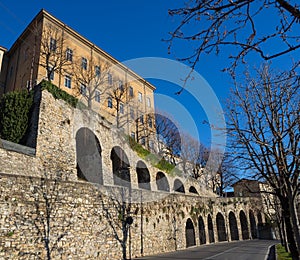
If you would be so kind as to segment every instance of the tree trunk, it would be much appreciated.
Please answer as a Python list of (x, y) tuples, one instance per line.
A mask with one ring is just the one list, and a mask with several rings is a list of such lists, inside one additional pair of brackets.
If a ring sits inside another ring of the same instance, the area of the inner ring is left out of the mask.
[(286, 232), (288, 244), (289, 249), (293, 260), (299, 260), (299, 255), (294, 237), (294, 229), (291, 222), (291, 221), (290, 202), (289, 202), (288, 198), (284, 197), (285, 198), (281, 198), (281, 204), (283, 212), (284, 221), (285, 221)]

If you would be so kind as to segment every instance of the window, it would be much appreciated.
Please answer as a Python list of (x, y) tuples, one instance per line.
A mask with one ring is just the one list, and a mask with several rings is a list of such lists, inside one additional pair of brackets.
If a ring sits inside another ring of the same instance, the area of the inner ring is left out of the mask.
[(81, 65), (82, 69), (87, 70), (87, 59), (83, 57), (82, 58)]
[(50, 51), (56, 51), (57, 46), (57, 42), (56, 39), (52, 38), (50, 40), (50, 44), (49, 48), (50, 46)]
[(100, 91), (96, 90), (95, 93), (95, 101), (99, 103), (100, 103)]
[(152, 119), (149, 115), (148, 117), (148, 124), (151, 129), (153, 125), (152, 120)]
[(138, 101), (141, 102), (142, 102), (142, 93), (140, 92), (138, 92)]
[(66, 60), (72, 62), (73, 60), (73, 50), (72, 50), (69, 48), (67, 48), (66, 53)]
[(149, 97), (147, 97), (146, 100), (147, 107), (151, 107), (151, 102)]
[(109, 97), (108, 100), (108, 104), (106, 105), (110, 108), (112, 108), (112, 98)]
[(65, 78), (64, 86), (68, 88), (71, 88), (71, 77), (66, 75)]
[(131, 85), (129, 88), (129, 96), (132, 97), (133, 97), (133, 87)]
[(121, 114), (124, 114), (124, 104), (122, 103), (120, 103), (119, 110)]
[(95, 66), (95, 73), (97, 77), (100, 77), (101, 75), (101, 71), (100, 66)]
[(144, 124), (144, 119), (143, 115), (140, 115), (139, 119), (141, 124)]
[(130, 135), (131, 137), (131, 138), (135, 140), (135, 133), (133, 132), (132, 131)]
[(134, 109), (132, 108), (130, 108), (130, 115), (131, 119), (134, 119), (135, 117)]
[(50, 72), (50, 80), (54, 80), (54, 72), (53, 68), (49, 68)]
[(141, 144), (144, 145), (146, 144), (146, 140), (145, 137), (142, 137), (141, 140)]
[(124, 89), (123, 81), (119, 80), (118, 83), (120, 91), (122, 91), (123, 93)]
[(112, 75), (113, 74), (107, 73), (107, 76), (108, 84), (111, 85), (113, 84), (113, 80)]
[(86, 85), (81, 83), (80, 86), (80, 93), (85, 96), (86, 96), (87, 92), (87, 90)]

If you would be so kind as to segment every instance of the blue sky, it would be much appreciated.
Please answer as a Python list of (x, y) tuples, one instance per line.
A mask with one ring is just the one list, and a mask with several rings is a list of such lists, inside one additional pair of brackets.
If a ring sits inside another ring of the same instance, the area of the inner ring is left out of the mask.
[[(62, 1), (26, 0), (0, 0), (0, 45), (9, 48), (37, 13), (43, 8), (104, 50), (120, 61), (145, 57), (157, 57), (173, 59), (188, 52), (189, 45), (177, 45), (176, 53), (168, 54), (167, 43), (161, 40), (168, 38), (168, 32), (173, 30), (177, 24), (176, 19), (168, 16), (168, 9), (180, 5), (183, 1), (150, 0), (152, 1), (141, 0), (119, 1), (121, 0), (101, 1), (86, 0), (82, 1), (74, 1), (66, 0)], [(208, 126), (201, 123), (207, 118), (201, 106), (189, 93), (185, 92), (179, 96), (173, 95), (180, 88), (165, 81), (154, 79), (147, 79), (157, 86), (157, 92), (176, 100), (186, 108), (192, 120), (178, 110), (174, 110), (172, 102), (163, 101), (156, 105), (162, 110), (167, 110), (185, 130), (195, 136), (199, 135), (200, 139), (204, 144), (209, 145), (211, 138)], [(202, 58), (196, 69), (213, 89), (222, 104), (229, 91), (230, 79), (225, 74), (220, 72), (224, 65), (224, 57), (211, 55)], [(190, 125), (191, 121), (197, 125), (198, 132)], [(207, 95), (201, 92), (199, 87), (199, 95)]]

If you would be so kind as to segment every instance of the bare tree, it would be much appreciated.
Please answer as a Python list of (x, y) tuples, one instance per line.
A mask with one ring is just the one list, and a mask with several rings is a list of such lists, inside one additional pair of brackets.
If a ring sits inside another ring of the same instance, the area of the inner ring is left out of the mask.
[(170, 161), (170, 159), (173, 164), (176, 164), (175, 160), (179, 155), (181, 142), (179, 130), (176, 123), (172, 118), (171, 116), (165, 113), (157, 112), (155, 115), (155, 121), (157, 141), (158, 154), (164, 158), (168, 161)]
[[(193, 0), (185, 3), (185, 5), (179, 8), (169, 10), (169, 15), (179, 17), (180, 21), (178, 26), (170, 33), (169, 46), (169, 51), (176, 39), (183, 40), (192, 42), (193, 48), (189, 49), (193, 51), (185, 57), (180, 59), (182, 61), (188, 61), (194, 69), (202, 54), (218, 53), (223, 49), (229, 50), (227, 47), (233, 47), (229, 58), (232, 58), (231, 73), (240, 61), (244, 62), (247, 55), (251, 53), (257, 53), (264, 60), (269, 60), (291, 52), (300, 48), (299, 40), (300, 38), (299, 30), (300, 12), (299, 6), (296, 1), (276, 0), (272, 1), (266, 0), (236, 0), (232, 1), (222, 0)], [(273, 22), (264, 22), (265, 17)]]
[(294, 74), (294, 70), (284, 73), (278, 72), (275, 74), (270, 70), (269, 66), (265, 65), (261, 69), (257, 71), (257, 78), (253, 78), (250, 74), (245, 75), (247, 78), (245, 84), (240, 84), (233, 90), (228, 107), (228, 131), (230, 135), (231, 147), (236, 158), (251, 177), (260, 180), (265, 180), (272, 188), (280, 202), (284, 217), (287, 237), (289, 243), (289, 247), (294, 259), (298, 259), (299, 255), (300, 241), (298, 221), (296, 212), (295, 199), (299, 196), (300, 142), (300, 135), (299, 131), (300, 119), (300, 98), (299, 94), (300, 90), (298, 76)]

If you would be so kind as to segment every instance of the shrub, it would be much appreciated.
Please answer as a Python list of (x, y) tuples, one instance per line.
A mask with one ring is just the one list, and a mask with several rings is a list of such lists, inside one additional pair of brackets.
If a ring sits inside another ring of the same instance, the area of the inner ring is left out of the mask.
[(22, 138), (25, 134), (28, 127), (30, 109), (33, 103), (33, 97), (32, 93), (29, 93), (25, 90), (21, 91), (17, 91), (8, 93), (2, 96), (0, 103), (0, 136), (4, 139), (15, 143), (19, 143)]
[(73, 107), (76, 107), (78, 102), (78, 99), (64, 91), (48, 81), (42, 81), (41, 84), (41, 88), (42, 90), (46, 89), (47, 90), (52, 94), (55, 99), (60, 99), (65, 101)]

